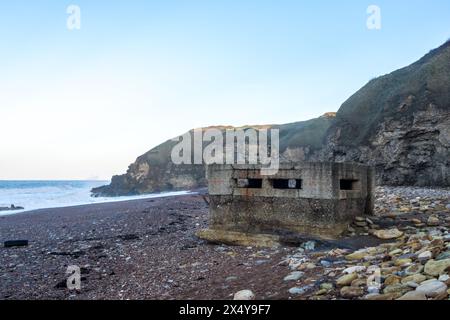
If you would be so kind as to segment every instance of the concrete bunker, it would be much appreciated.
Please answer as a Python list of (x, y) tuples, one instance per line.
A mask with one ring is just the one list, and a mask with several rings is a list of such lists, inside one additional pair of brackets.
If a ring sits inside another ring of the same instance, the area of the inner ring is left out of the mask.
[(274, 245), (282, 236), (299, 235), (329, 239), (334, 239), (340, 236), (356, 216), (373, 215), (374, 197), (374, 169), (368, 166), (350, 163), (311, 162), (301, 163), (282, 163), (277, 174), (268, 176), (261, 175), (261, 165), (209, 165), (207, 170), (210, 210), (210, 228), (198, 232), (198, 236), (210, 241), (246, 245), (258, 244)]

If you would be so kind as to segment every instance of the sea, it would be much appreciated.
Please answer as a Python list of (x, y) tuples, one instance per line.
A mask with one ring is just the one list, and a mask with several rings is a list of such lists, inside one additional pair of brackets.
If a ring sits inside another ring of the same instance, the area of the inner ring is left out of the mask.
[(139, 199), (166, 197), (189, 194), (189, 191), (170, 192), (150, 194), (135, 196), (113, 197), (91, 197), (90, 189), (111, 183), (109, 181), (59, 181), (10, 181), (0, 180), (0, 207), (9, 207), (13, 204), (17, 207), (23, 207), (25, 210), (4, 211), (0, 211), (0, 216), (13, 214), (21, 212), (39, 209), (63, 207), (100, 203), (121, 201)]

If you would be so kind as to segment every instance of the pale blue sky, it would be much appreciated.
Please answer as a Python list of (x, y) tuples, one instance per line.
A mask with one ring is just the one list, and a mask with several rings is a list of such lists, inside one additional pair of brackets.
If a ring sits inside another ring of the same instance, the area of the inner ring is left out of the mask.
[[(123, 173), (135, 158), (161, 142), (196, 127), (218, 124), (237, 125), (293, 122), (316, 117), (328, 111), (336, 111), (347, 98), (371, 79), (411, 63), (450, 38), (450, 0), (335, 1), (267, 0), (210, 0), (106, 1), (16, 0), (0, 2), (0, 151), (0, 179), (62, 179), (109, 178), (113, 174)], [(81, 7), (81, 30), (69, 31), (66, 27), (66, 9), (71, 3)], [(373, 3), (381, 8), (382, 30), (367, 30), (367, 7)]]

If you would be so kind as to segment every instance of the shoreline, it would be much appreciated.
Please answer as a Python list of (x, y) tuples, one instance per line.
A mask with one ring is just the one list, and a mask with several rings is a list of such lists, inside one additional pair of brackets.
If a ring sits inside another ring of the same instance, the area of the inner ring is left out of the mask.
[(130, 196), (106, 197), (95, 197), (91, 196), (92, 199), (102, 199), (97, 202), (84, 203), (86, 202), (78, 203), (74, 203), (65, 205), (61, 205), (39, 208), (35, 208), (27, 209), (27, 208), (15, 210), (8, 210), (0, 211), (0, 217), (28, 213), (34, 213), (43, 210), (58, 209), (75, 207), (95, 205), (97, 204), (114, 203), (131, 201), (152, 199), (172, 197), (195, 194), (202, 191), (202, 189), (198, 190), (186, 190), (180, 191), (164, 192)]

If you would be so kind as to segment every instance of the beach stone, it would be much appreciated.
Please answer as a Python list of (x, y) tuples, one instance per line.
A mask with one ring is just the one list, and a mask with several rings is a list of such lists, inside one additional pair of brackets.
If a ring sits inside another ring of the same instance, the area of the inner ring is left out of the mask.
[(290, 288), (288, 291), (290, 294), (295, 295), (303, 294), (305, 292), (303, 288), (297, 287), (292, 287), (294, 288)]
[(401, 277), (395, 275), (391, 275), (387, 277), (384, 282), (385, 286), (388, 286), (400, 283), (401, 281)]
[(436, 259), (437, 260), (439, 261), (440, 260), (450, 259), (450, 251), (446, 251), (442, 253), (437, 256)]
[(418, 287), (420, 285), (415, 282), (411, 281), (410, 281), (406, 283), (406, 285), (414, 289)]
[(316, 296), (320, 296), (325, 295), (328, 291), (329, 290), (321, 289), (317, 291), (313, 294)]
[(401, 295), (405, 294), (407, 292), (412, 290), (410, 287), (405, 284), (398, 283), (400, 284), (395, 284), (387, 286), (383, 291), (383, 293), (387, 294), (388, 293), (400, 294)]
[(303, 294), (313, 286), (309, 285), (308, 286), (300, 287), (294, 287), (289, 289), (288, 292), (293, 295), (298, 295)]
[(379, 294), (381, 285), (369, 285), (367, 288), (367, 292), (370, 294)]
[[(444, 241), (443, 240), (439, 238), (436, 238), (431, 241), (430, 245), (436, 247), (442, 247), (444, 245)], [(439, 232), (434, 236), (436, 237), (440, 237), (441, 233), (441, 232), (437, 231)], [(431, 232), (430, 233), (431, 235)]]
[(359, 297), (363, 295), (364, 294), (364, 290), (363, 289), (358, 287), (354, 287), (346, 286), (347, 287), (343, 287), (340, 291), (340, 293), (343, 298), (350, 299)]
[(377, 265), (371, 265), (367, 268), (366, 273), (369, 274), (374, 274), (372, 273), (376, 272), (380, 270), (380, 267)]
[(367, 285), (367, 280), (365, 279), (356, 279), (352, 281), (351, 284), (352, 287), (366, 287)]
[(446, 259), (442, 260), (429, 260), (425, 265), (424, 272), (429, 275), (434, 276), (438, 276), (444, 273), (450, 266), (450, 259)]
[(430, 226), (438, 226), (440, 223), (440, 219), (435, 216), (430, 216), (427, 221), (427, 224)]
[(307, 269), (311, 269), (309, 270), (316, 268), (316, 265), (314, 263), (310, 262), (310, 263), (305, 264), (305, 268)]
[(392, 257), (393, 256), (398, 255), (403, 253), (403, 250), (399, 249), (396, 249), (392, 251), (387, 254)]
[(365, 299), (368, 300), (380, 301), (389, 300), (393, 300), (400, 296), (397, 294), (390, 293), (388, 294), (370, 294), (365, 296)]
[(336, 281), (336, 284), (339, 286), (347, 286), (351, 284), (353, 280), (357, 279), (358, 277), (359, 276), (355, 273), (351, 273), (353, 274), (348, 274), (341, 277)]
[(404, 206), (400, 207), (399, 211), (403, 213), (410, 212), (411, 210), (411, 208), (407, 206)]
[(447, 290), (447, 285), (444, 283), (434, 279), (423, 282), (418, 288), (417, 286), (416, 291), (424, 293), (427, 297), (434, 298), (441, 295), (446, 294)]
[(226, 282), (230, 282), (238, 280), (238, 277), (234, 276), (230, 276), (225, 279)]
[(321, 260), (320, 263), (323, 267), (328, 268), (332, 266), (332, 263), (329, 261), (325, 260)]
[(333, 289), (334, 287), (332, 283), (323, 283), (320, 285), (320, 289), (322, 290), (326, 290), (329, 291)]
[(433, 255), (431, 251), (425, 251), (423, 252), (418, 255), (418, 259), (421, 260), (427, 260), (431, 259)]
[(396, 300), (427, 300), (425, 293), (417, 291), (409, 291), (411, 292), (407, 292), (406, 294)]
[(447, 286), (450, 282), (450, 276), (448, 274), (445, 274), (441, 275), (438, 279), (438, 280), (447, 284)]
[(412, 260), (408, 258), (404, 259), (399, 259), (395, 260), (394, 264), (397, 266), (402, 266), (412, 263)]
[(382, 230), (376, 230), (374, 233), (374, 235), (380, 239), (386, 240), (395, 239), (401, 237), (404, 233), (396, 228), (392, 228), (394, 229)]
[(255, 294), (250, 290), (242, 290), (234, 294), (234, 300), (243, 300), (241, 301), (250, 300), (254, 300), (255, 298)]
[(382, 267), (381, 270), (381, 274), (385, 276), (388, 276), (396, 272), (401, 268), (397, 267)]
[(291, 273), (284, 278), (284, 281), (296, 281), (300, 279), (304, 274), (304, 272), (299, 271), (295, 271)]
[(368, 254), (366, 250), (359, 250), (345, 256), (346, 259), (349, 260), (361, 260), (365, 258)]
[(303, 243), (301, 247), (304, 249), (308, 251), (312, 251), (314, 250), (316, 246), (316, 242), (314, 241), (310, 241)]
[(368, 225), (367, 222), (363, 221), (363, 222), (356, 221), (358, 222), (355, 222), (355, 224), (357, 227), (361, 227), (362, 228), (367, 226)]
[(303, 264), (306, 260), (303, 258), (300, 259), (296, 258), (292, 258), (288, 260), (288, 265), (291, 270), (295, 270), (303, 265)]
[(409, 253), (402, 254), (402, 255), (397, 257), (397, 259), (411, 259), (416, 258), (416, 254), (415, 253), (407, 252)]
[(364, 266), (354, 266), (347, 268), (343, 270), (344, 275), (345, 274), (349, 274), (361, 272), (366, 270), (366, 267)]
[(406, 277), (401, 280), (401, 283), (406, 284), (410, 283), (408, 282), (413, 282), (418, 284), (428, 279), (427, 278), (425, 275), (419, 274), (415, 274)]
[(305, 290), (301, 289), (303, 288), (293, 287), (295, 288), (290, 288), (289, 291), (290, 294), (296, 295), (305, 293)]
[(408, 267), (404, 270), (405, 275), (411, 275), (415, 274), (420, 273), (423, 271), (424, 267), (422, 265), (416, 264), (414, 264)]

